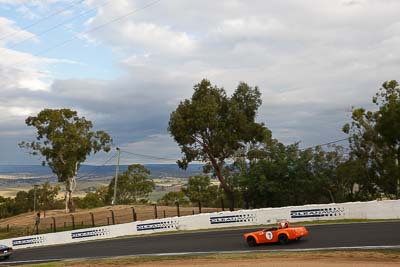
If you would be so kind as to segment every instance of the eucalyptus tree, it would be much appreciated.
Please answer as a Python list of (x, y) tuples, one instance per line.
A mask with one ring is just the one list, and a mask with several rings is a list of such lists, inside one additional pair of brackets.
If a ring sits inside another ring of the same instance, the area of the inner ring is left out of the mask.
[(399, 165), (400, 157), (400, 89), (397, 81), (393, 80), (385, 82), (373, 98), (372, 102), (377, 105), (378, 109), (374, 111), (370, 111), (363, 108), (355, 108), (352, 112), (352, 120), (351, 124), (344, 124), (343, 131), (349, 135), (351, 154), (351, 159), (356, 161), (363, 166), (364, 172), (364, 181), (360, 181), (361, 188), (364, 189), (371, 198), (384, 194), (392, 199), (395, 195), (398, 199), (400, 192), (400, 169)]
[(176, 109), (170, 116), (169, 125), (168, 130), (178, 144), (183, 155), (182, 159), (177, 162), (180, 168), (186, 169), (189, 163), (193, 161), (201, 161), (206, 163), (205, 172), (212, 171), (215, 176), (219, 179), (220, 184), (230, 201), (230, 209), (233, 210), (235, 205), (235, 187), (230, 181), (230, 175), (227, 164), (234, 156), (237, 151), (249, 144), (263, 139), (264, 131), (264, 124), (255, 122), (257, 111), (261, 104), (261, 93), (257, 87), (250, 87), (245, 83), (241, 82), (231, 97), (228, 97), (224, 89), (211, 84), (209, 80), (204, 79), (194, 86), (194, 92), (191, 99), (186, 99), (180, 103)]
[(108, 152), (112, 141), (111, 137), (104, 131), (91, 131), (93, 126), (92, 122), (83, 117), (79, 117), (76, 111), (68, 109), (44, 109), (36, 116), (30, 116), (25, 121), (27, 125), (36, 128), (37, 132), (36, 140), (29, 142), (21, 142), (19, 146), (29, 150), (34, 155), (40, 155), (44, 157), (42, 164), (50, 167), (52, 171), (57, 177), (59, 182), (64, 182), (66, 190), (65, 197), (65, 208), (66, 212), (74, 212), (74, 207), (72, 195), (76, 187), (76, 175), (81, 165), (91, 153), (95, 154), (100, 151)]

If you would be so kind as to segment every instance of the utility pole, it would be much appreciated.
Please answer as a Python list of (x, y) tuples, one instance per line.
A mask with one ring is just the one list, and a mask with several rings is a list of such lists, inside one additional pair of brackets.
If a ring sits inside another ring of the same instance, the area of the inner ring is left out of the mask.
[(114, 187), (114, 194), (112, 203), (113, 207), (116, 203), (116, 197), (117, 187), (117, 183), (119, 171), (120, 155), (120, 148), (118, 147), (115, 149), (118, 151), (117, 162), (116, 171)]
[(38, 185), (35, 184), (34, 187), (34, 206), (33, 209), (35, 213), (36, 211), (36, 193)]

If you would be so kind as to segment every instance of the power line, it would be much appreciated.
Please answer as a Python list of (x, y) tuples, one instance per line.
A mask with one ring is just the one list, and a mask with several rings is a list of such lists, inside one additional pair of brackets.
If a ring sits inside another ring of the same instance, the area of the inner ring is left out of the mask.
[(142, 154), (130, 152), (129, 151), (121, 150), (121, 152), (132, 155), (139, 157), (150, 159), (159, 160), (165, 160), (172, 161), (176, 161), (177, 159), (166, 158), (164, 157), (160, 157), (149, 155)]
[[(121, 152), (129, 154), (135, 156), (150, 159), (161, 160), (176, 161), (177, 159), (166, 158), (164, 157), (160, 157), (149, 155), (142, 154), (130, 152), (129, 151), (121, 150)], [(324, 146), (333, 144), (348, 140), (350, 138), (342, 138), (344, 139), (340, 139), (336, 140), (321, 144), (316, 145), (301, 149), (302, 150), (306, 150), (312, 148), (314, 148), (320, 146)]]
[(94, 174), (96, 169), (101, 168), (99, 167), (103, 167), (118, 155), (116, 153), (108, 159), (101, 165), (95, 166), (92, 171), (85, 175), (80, 176), (75, 179), (77, 180), (81, 180), (83, 178), (90, 177), (90, 175)]
[[(39, 36), (41, 36), (60, 27), (77, 19), (91, 12), (96, 10), (99, 7), (95, 7), (87, 10), (73, 17), (45, 30), (34, 35), (35, 36), (28, 37), (8, 47), (10, 49), (12, 49), (29, 40), (31, 40)], [(99, 6), (102, 7), (103, 7), (111, 3), (109, 0), (106, 0), (106, 2)]]
[(315, 148), (321, 146), (325, 146), (337, 143), (351, 139), (349, 138), (342, 138), (344, 139), (340, 139), (333, 141), (325, 143), (312, 146), (301, 149), (302, 150), (306, 150), (311, 148)]
[[(156, 4), (162, 0), (156, 0), (140, 8), (135, 9), (130, 12), (123, 15), (115, 18), (92, 29), (85, 31), (84, 31), (79, 34), (85, 34), (94, 32), (103, 28), (114, 22), (124, 19), (140, 11), (148, 8)], [(31, 55), (36, 57), (41, 56), (47, 53), (48, 52), (65, 45), (70, 42), (76, 39), (76, 37), (72, 37), (72, 38), (64, 40), (64, 41), (41, 51), (39, 53), (33, 54)], [(11, 66), (15, 66), (14, 67), (27, 62), (26, 60), (15, 63)]]
[[(20, 29), (22, 30), (26, 30), (31, 28), (36, 25), (53, 17), (56, 15), (57, 15), (71, 9), (73, 7), (84, 2), (86, 0), (82, 0), (71, 4), (71, 5), (49, 14), (42, 18), (37, 21), (36, 21), (31, 24), (25, 26)], [(11, 34), (3, 35), (4, 36), (0, 37), (0, 41), (1, 41), (12, 36), (14, 36), (18, 34), (16, 33), (9, 33)]]

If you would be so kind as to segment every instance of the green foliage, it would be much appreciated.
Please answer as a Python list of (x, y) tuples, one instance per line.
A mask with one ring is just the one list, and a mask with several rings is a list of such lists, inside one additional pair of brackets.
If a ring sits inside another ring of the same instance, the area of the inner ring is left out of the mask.
[[(136, 203), (140, 201), (145, 203), (148, 199), (149, 195), (155, 188), (155, 183), (151, 180), (149, 174), (151, 172), (142, 165), (138, 164), (133, 164), (128, 166), (128, 169), (122, 174), (118, 176), (117, 183), (117, 204), (127, 204)], [(109, 185), (108, 194), (109, 197), (113, 196), (114, 190), (115, 177), (114, 176)]]
[(312, 149), (300, 150), (297, 144), (285, 146), (275, 139), (271, 139), (267, 138), (264, 142), (251, 147), (242, 157), (237, 158), (232, 167), (236, 170), (235, 174), (238, 186), (238, 190), (241, 194), (242, 206), (255, 208), (266, 207), (274, 207), (317, 203), (340, 202), (359, 199), (359, 196), (353, 192), (353, 188), (356, 178), (347, 169), (350, 165), (343, 148), (338, 146), (332, 146), (327, 152), (318, 147)]
[[(8, 217), (21, 213), (16, 210), (15, 202), (14, 199), (10, 198), (5, 198), (1, 196), (0, 197), (0, 218), (4, 218)], [(22, 212), (24, 212), (23, 210)]]
[(36, 189), (36, 210), (46, 210), (57, 209), (62, 208), (63, 204), (62, 201), (57, 199), (60, 188), (58, 185), (52, 187), (48, 181), (35, 189), (34, 187), (28, 191), (19, 191), (14, 199), (8, 198), (0, 197), (0, 218), (4, 218), (34, 210), (35, 191)]
[(230, 183), (230, 175), (229, 168), (226, 168), (226, 161), (232, 159), (237, 152), (249, 143), (256, 142), (263, 139), (266, 132), (264, 125), (260, 123), (256, 123), (255, 119), (258, 109), (261, 104), (261, 95), (257, 87), (253, 88), (244, 83), (239, 84), (232, 97), (228, 97), (224, 89), (213, 85), (207, 80), (203, 79), (200, 83), (194, 86), (194, 92), (191, 99), (187, 99), (181, 102), (175, 111), (171, 113), (168, 130), (178, 144), (183, 154), (182, 160), (178, 161), (178, 165), (182, 168), (187, 168), (188, 164), (195, 160), (202, 161), (207, 164), (205, 170), (207, 172), (212, 170), (215, 176), (219, 179), (221, 186), (231, 201), (231, 210), (234, 206), (234, 185)]
[[(37, 204), (37, 209), (42, 210), (49, 210), (57, 208), (60, 208), (59, 202), (56, 201), (60, 190), (60, 188), (58, 185), (54, 186), (51, 186), (49, 182), (46, 182), (40, 186), (37, 190), (36, 194)], [(31, 191), (35, 191), (32, 189), (28, 192), (32, 195)]]
[(350, 145), (351, 151), (350, 155), (353, 162), (357, 162), (358, 171), (357, 175), (363, 178), (358, 181), (360, 189), (365, 198), (377, 197), (382, 194), (391, 198), (399, 197), (399, 190), (400, 168), (399, 166), (400, 156), (400, 90), (398, 82), (393, 80), (383, 83), (382, 87), (372, 100), (377, 106), (379, 110), (373, 111), (368, 111), (363, 108), (359, 108), (353, 109), (351, 124), (347, 124), (343, 127), (343, 131), (349, 135)]
[(182, 188), (182, 191), (188, 198), (193, 204), (198, 204), (201, 206), (205, 206), (209, 207), (213, 205), (216, 195), (217, 197), (218, 187), (211, 185), (210, 178), (207, 176), (194, 176), (189, 178), (188, 183), (185, 187)]
[(96, 153), (102, 150), (108, 152), (110, 148), (111, 139), (109, 135), (103, 131), (98, 131), (94, 132), (89, 130), (93, 127), (92, 122), (87, 120), (83, 117), (78, 117), (77, 112), (69, 109), (44, 109), (36, 116), (30, 116), (25, 121), (28, 126), (33, 126), (37, 131), (37, 136), (36, 141), (28, 142), (21, 142), (19, 146), (28, 149), (35, 155), (39, 154), (45, 157), (43, 164), (47, 164), (57, 176), (60, 182), (65, 182), (71, 177), (75, 176), (82, 162), (92, 153)]
[(184, 206), (189, 204), (189, 202), (186, 197), (184, 193), (181, 191), (171, 191), (167, 193), (164, 196), (156, 201), (159, 205), (172, 206), (176, 205), (176, 202), (179, 202), (180, 205)]
[(107, 186), (102, 186), (99, 188), (94, 192), (89, 192), (82, 198), (75, 198), (75, 202), (78, 208), (89, 209), (105, 206), (109, 204), (110, 202), (110, 197), (108, 193), (108, 189), (109, 190)]

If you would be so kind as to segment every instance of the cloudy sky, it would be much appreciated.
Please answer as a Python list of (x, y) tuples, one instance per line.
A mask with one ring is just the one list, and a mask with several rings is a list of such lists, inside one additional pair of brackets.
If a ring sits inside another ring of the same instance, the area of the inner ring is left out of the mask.
[[(111, 134), (116, 145), (127, 151), (161, 158), (176, 159), (180, 154), (177, 146), (166, 130), (169, 117), (180, 101), (191, 96), (194, 84), (205, 78), (219, 86), (223, 86), (230, 95), (241, 80), (260, 87), (263, 102), (257, 121), (263, 122), (272, 130), (274, 137), (287, 144), (301, 141), (301, 148), (344, 138), (341, 128), (349, 119), (352, 106), (372, 108), (371, 99), (384, 80), (400, 79), (400, 1), (394, 0), (213, 0), (0, 0), (0, 164), (39, 164), (40, 160), (21, 151), (17, 145), (20, 141), (34, 139), (34, 131), (25, 125), (24, 120), (27, 116), (36, 114), (44, 108), (70, 108), (93, 121), (96, 129), (103, 129)], [(149, 163), (162, 162), (124, 153), (122, 163)], [(101, 164), (111, 156), (101, 154), (87, 160), (92, 164)]]

